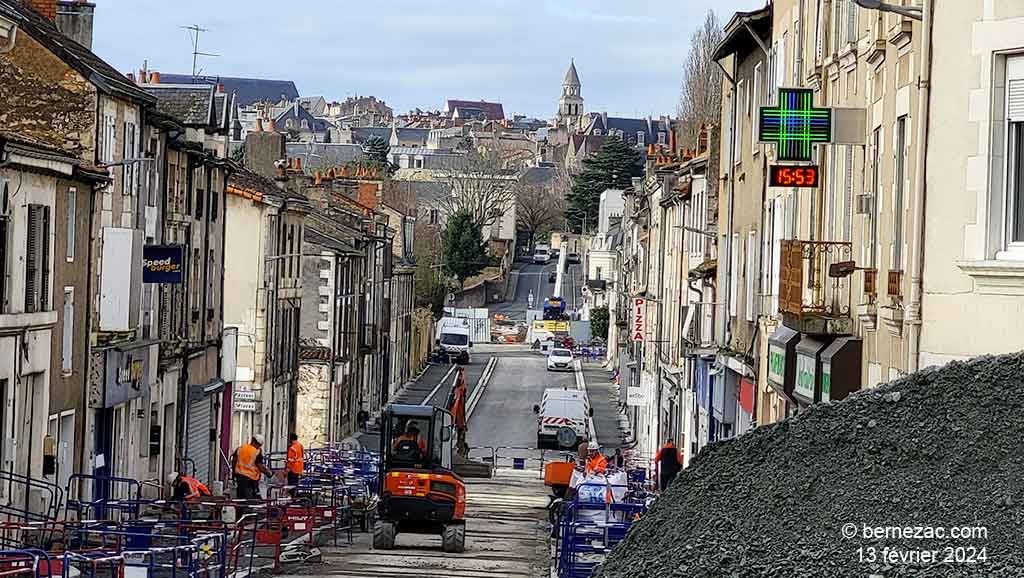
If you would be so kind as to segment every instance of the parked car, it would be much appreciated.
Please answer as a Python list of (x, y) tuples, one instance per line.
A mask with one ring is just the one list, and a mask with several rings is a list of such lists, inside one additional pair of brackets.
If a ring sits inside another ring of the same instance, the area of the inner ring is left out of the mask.
[(557, 278), (557, 272), (552, 270), (549, 274), (548, 278), (548, 282), (551, 283), (555, 283)]
[(579, 253), (569, 253), (567, 256), (567, 262), (570, 264), (581, 264), (581, 259)]

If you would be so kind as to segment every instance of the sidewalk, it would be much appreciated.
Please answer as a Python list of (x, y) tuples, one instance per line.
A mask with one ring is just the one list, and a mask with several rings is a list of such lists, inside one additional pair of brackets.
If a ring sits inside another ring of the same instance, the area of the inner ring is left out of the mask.
[(623, 435), (619, 425), (619, 400), (617, 392), (609, 371), (596, 363), (583, 363), (582, 371), (588, 393), (594, 412), (593, 420), (598, 440), (601, 446), (612, 450), (622, 447)]

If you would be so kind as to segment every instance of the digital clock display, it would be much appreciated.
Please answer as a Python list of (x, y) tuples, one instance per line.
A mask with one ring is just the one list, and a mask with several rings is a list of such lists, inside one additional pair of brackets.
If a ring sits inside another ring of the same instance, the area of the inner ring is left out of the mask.
[(818, 166), (798, 166), (774, 165), (770, 167), (770, 181), (769, 186), (776, 187), (804, 187), (815, 188), (819, 186), (819, 173)]

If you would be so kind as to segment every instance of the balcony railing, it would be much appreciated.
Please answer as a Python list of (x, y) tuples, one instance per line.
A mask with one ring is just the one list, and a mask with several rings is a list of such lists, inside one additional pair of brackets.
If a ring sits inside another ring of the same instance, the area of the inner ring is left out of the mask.
[(903, 271), (888, 271), (887, 295), (895, 301), (902, 301), (902, 289)]
[(844, 270), (852, 261), (852, 247), (851, 242), (783, 240), (780, 254), (779, 309), (783, 313), (801, 317), (846, 318), (850, 317), (850, 275), (831, 272)]

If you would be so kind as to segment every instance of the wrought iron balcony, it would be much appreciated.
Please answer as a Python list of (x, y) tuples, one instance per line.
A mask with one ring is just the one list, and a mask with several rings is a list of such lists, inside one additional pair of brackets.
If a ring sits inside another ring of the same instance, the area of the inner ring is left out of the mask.
[(852, 258), (852, 246), (850, 242), (789, 240), (783, 240), (780, 254), (779, 309), (783, 314), (801, 320), (807, 319), (830, 320), (849, 320), (851, 311), (851, 273), (855, 267)]

